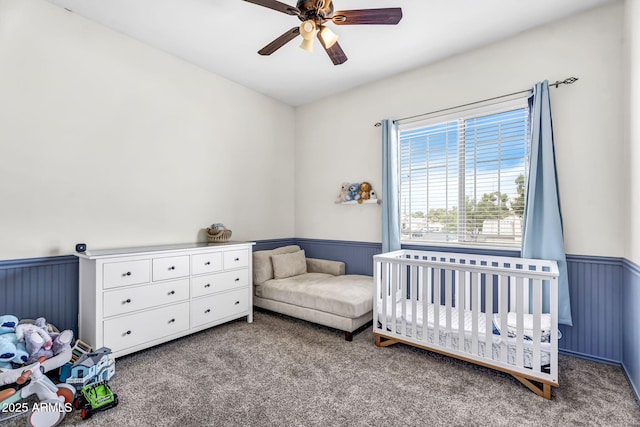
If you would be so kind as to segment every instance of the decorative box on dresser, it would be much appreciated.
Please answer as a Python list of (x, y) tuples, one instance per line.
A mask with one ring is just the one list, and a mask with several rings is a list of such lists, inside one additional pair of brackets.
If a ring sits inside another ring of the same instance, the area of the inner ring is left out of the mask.
[(106, 347), (111, 348), (114, 358), (125, 355), (245, 316), (250, 324), (253, 320), (251, 283), (252, 277), (252, 242), (230, 242), (218, 244), (203, 243), (89, 251), (75, 254), (79, 257), (79, 338), (95, 348)]

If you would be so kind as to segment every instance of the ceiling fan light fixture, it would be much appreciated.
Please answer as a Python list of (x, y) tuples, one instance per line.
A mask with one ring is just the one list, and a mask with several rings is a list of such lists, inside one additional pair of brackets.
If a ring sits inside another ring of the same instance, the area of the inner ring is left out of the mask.
[(315, 37), (316, 29), (316, 23), (312, 20), (308, 20), (303, 22), (300, 26), (300, 33), (303, 39), (302, 43), (300, 44), (300, 48), (312, 53), (313, 48), (313, 42)]
[(244, 1), (290, 15), (295, 15), (302, 23), (295, 26), (258, 51), (258, 54), (266, 56), (270, 55), (300, 35), (303, 40), (299, 47), (305, 50), (311, 52), (313, 48), (313, 39), (317, 38), (335, 66), (342, 64), (348, 59), (338, 42), (338, 37), (329, 29), (322, 25), (328, 22), (338, 25), (395, 25), (399, 23), (403, 15), (401, 7), (372, 8), (364, 9), (342, 10), (335, 11), (333, 0), (297, 0), (295, 8), (279, 0), (244, 0)]
[(327, 49), (331, 48), (338, 40), (338, 36), (329, 28), (325, 26), (322, 26), (319, 33), (319, 37), (321, 38), (324, 45)]

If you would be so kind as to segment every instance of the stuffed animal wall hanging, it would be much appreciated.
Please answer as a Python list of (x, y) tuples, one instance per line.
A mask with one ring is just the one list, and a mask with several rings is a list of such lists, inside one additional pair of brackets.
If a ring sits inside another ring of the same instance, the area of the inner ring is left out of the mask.
[(341, 183), (340, 189), (335, 199), (335, 203), (342, 204), (349, 204), (356, 203), (360, 204), (367, 203), (381, 203), (378, 199), (375, 191), (370, 183), (366, 181), (352, 183), (346, 182)]

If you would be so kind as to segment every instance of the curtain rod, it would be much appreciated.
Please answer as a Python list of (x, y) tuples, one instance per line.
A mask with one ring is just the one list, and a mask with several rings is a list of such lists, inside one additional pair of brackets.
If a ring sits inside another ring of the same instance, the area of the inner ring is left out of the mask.
[[(476, 104), (494, 100), (503, 98), (523, 93), (531, 92), (531, 89), (527, 89), (507, 94), (485, 99), (469, 103), (447, 108), (429, 112), (417, 115), (394, 120), (396, 122), (403, 120), (407, 120), (429, 115), (463, 107), (474, 105)], [(576, 77), (570, 77), (561, 81), (557, 81), (548, 85), (557, 88), (562, 84), (571, 84), (575, 83), (579, 79)], [(381, 127), (381, 121), (374, 124), (375, 127)]]

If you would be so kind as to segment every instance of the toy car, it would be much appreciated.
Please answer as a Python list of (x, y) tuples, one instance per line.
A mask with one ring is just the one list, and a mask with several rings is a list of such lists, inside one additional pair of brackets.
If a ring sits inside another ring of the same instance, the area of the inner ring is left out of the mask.
[(81, 410), (81, 419), (88, 419), (94, 412), (103, 411), (112, 408), (118, 405), (118, 399), (117, 394), (113, 393), (107, 383), (108, 382), (100, 382), (85, 386), (81, 389), (80, 393), (74, 402), (75, 408)]

